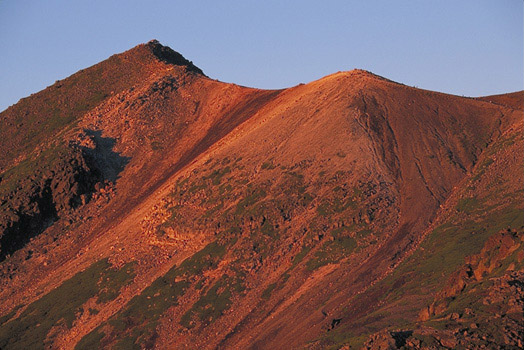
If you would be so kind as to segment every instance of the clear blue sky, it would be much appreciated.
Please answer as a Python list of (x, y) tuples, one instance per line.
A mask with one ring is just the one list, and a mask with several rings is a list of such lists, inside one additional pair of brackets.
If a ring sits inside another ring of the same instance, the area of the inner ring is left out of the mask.
[(223, 81), (261, 88), (282, 88), (313, 80), (337, 71), (362, 68), (396, 81), (428, 89), (469, 96), (487, 95), (524, 89), (523, 0), (347, 0), (331, 1), (237, 0), (182, 1), (92, 0), (87, 1), (67, 0), (0, 0), (0, 110), (72, 73), (96, 63), (114, 54), (155, 38), (179, 52), (198, 66), (209, 76)]

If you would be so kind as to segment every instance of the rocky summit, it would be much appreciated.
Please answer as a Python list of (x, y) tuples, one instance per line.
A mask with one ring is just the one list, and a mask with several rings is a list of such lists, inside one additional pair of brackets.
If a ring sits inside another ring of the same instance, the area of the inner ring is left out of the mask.
[(524, 92), (475, 98), (467, 98), (409, 87), (362, 70), (336, 73), (312, 82), (281, 90), (261, 90), (215, 81), (183, 56), (153, 40), (80, 71), (22, 100), (0, 114), (0, 349), (522, 349), (524, 340), (524, 189), (523, 154)]

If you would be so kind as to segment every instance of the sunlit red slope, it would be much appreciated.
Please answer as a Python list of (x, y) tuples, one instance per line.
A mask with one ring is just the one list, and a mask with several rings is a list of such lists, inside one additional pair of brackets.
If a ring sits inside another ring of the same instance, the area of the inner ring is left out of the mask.
[[(1, 270), (0, 348), (11, 349), (44, 346), (51, 348), (196, 348), (259, 349), (321, 348), (401, 346), (418, 334), (430, 337), (416, 346), (436, 346), (428, 340), (454, 337), (430, 327), (451, 307), (440, 300), (454, 284), (466, 256), (486, 255), (503, 228), (515, 238), (524, 225), (518, 193), (522, 184), (517, 151), (522, 145), (522, 112), (509, 103), (496, 103), (432, 92), (405, 86), (361, 70), (335, 73), (320, 80), (283, 90), (259, 90), (213, 81), (181, 56), (153, 41), (103, 62), (24, 100), (29, 106), (41, 103), (41, 98), (78, 103), (74, 76), (90, 81), (99, 76), (113, 77), (101, 85), (110, 92), (78, 112), (67, 126), (56, 126), (54, 119), (41, 119), (34, 147), (5, 156), (2, 175), (4, 226), (1, 249), (8, 248)], [(17, 104), (1, 114), (6, 121), (22, 117), (25, 106)], [(522, 259), (514, 258), (513, 271), (522, 271)], [(457, 344), (474, 344), (471, 339), (454, 339)], [(126, 79), (116, 77), (114, 70), (124, 70)], [(508, 243), (517, 254), (522, 245)], [(15, 135), (9, 143), (24, 144)], [(108, 65), (115, 60), (126, 65)]]

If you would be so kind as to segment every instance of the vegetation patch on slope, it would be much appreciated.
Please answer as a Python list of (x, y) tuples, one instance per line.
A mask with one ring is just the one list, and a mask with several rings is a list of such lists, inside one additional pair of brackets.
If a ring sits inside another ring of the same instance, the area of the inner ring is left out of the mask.
[[(75, 349), (87, 349), (100, 348), (102, 344), (115, 344), (116, 348), (140, 348), (149, 344), (157, 337), (156, 328), (160, 319), (169, 308), (178, 305), (178, 300), (192, 284), (197, 279), (201, 278), (203, 271), (215, 268), (226, 251), (226, 245), (215, 241), (209, 244), (189, 258), (185, 260), (178, 266), (171, 268), (165, 275), (160, 277), (136, 296), (119, 312), (109, 319), (108, 323), (99, 327), (83, 338), (77, 345)], [(216, 296), (222, 300), (224, 296)]]
[(119, 269), (113, 269), (106, 258), (95, 263), (85, 270), (78, 273), (58, 287), (28, 306), (19, 316), (0, 327), (0, 348), (5, 350), (14, 349), (29, 349), (42, 347), (45, 341), (53, 341), (47, 337), (52, 328), (63, 326), (70, 328), (78, 315), (86, 311), (82, 309), (82, 305), (88, 300), (97, 296), (99, 302), (108, 301), (116, 297), (121, 287), (128, 283), (134, 276), (134, 264), (130, 263)]

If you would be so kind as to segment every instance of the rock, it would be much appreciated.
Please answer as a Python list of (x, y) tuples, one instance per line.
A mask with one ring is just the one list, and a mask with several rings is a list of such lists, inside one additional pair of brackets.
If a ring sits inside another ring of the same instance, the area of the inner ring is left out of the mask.
[(456, 349), (457, 343), (456, 339), (450, 337), (448, 338), (444, 338), (440, 339), (440, 341), (441, 345), (447, 348), (454, 349), (455, 347)]
[(457, 313), (452, 313), (447, 317), (451, 320), (456, 320), (460, 319), (460, 315)]
[(429, 320), (429, 319), (431, 315), (430, 306), (428, 306), (420, 311), (418, 316), (418, 320), (421, 321), (425, 321)]

